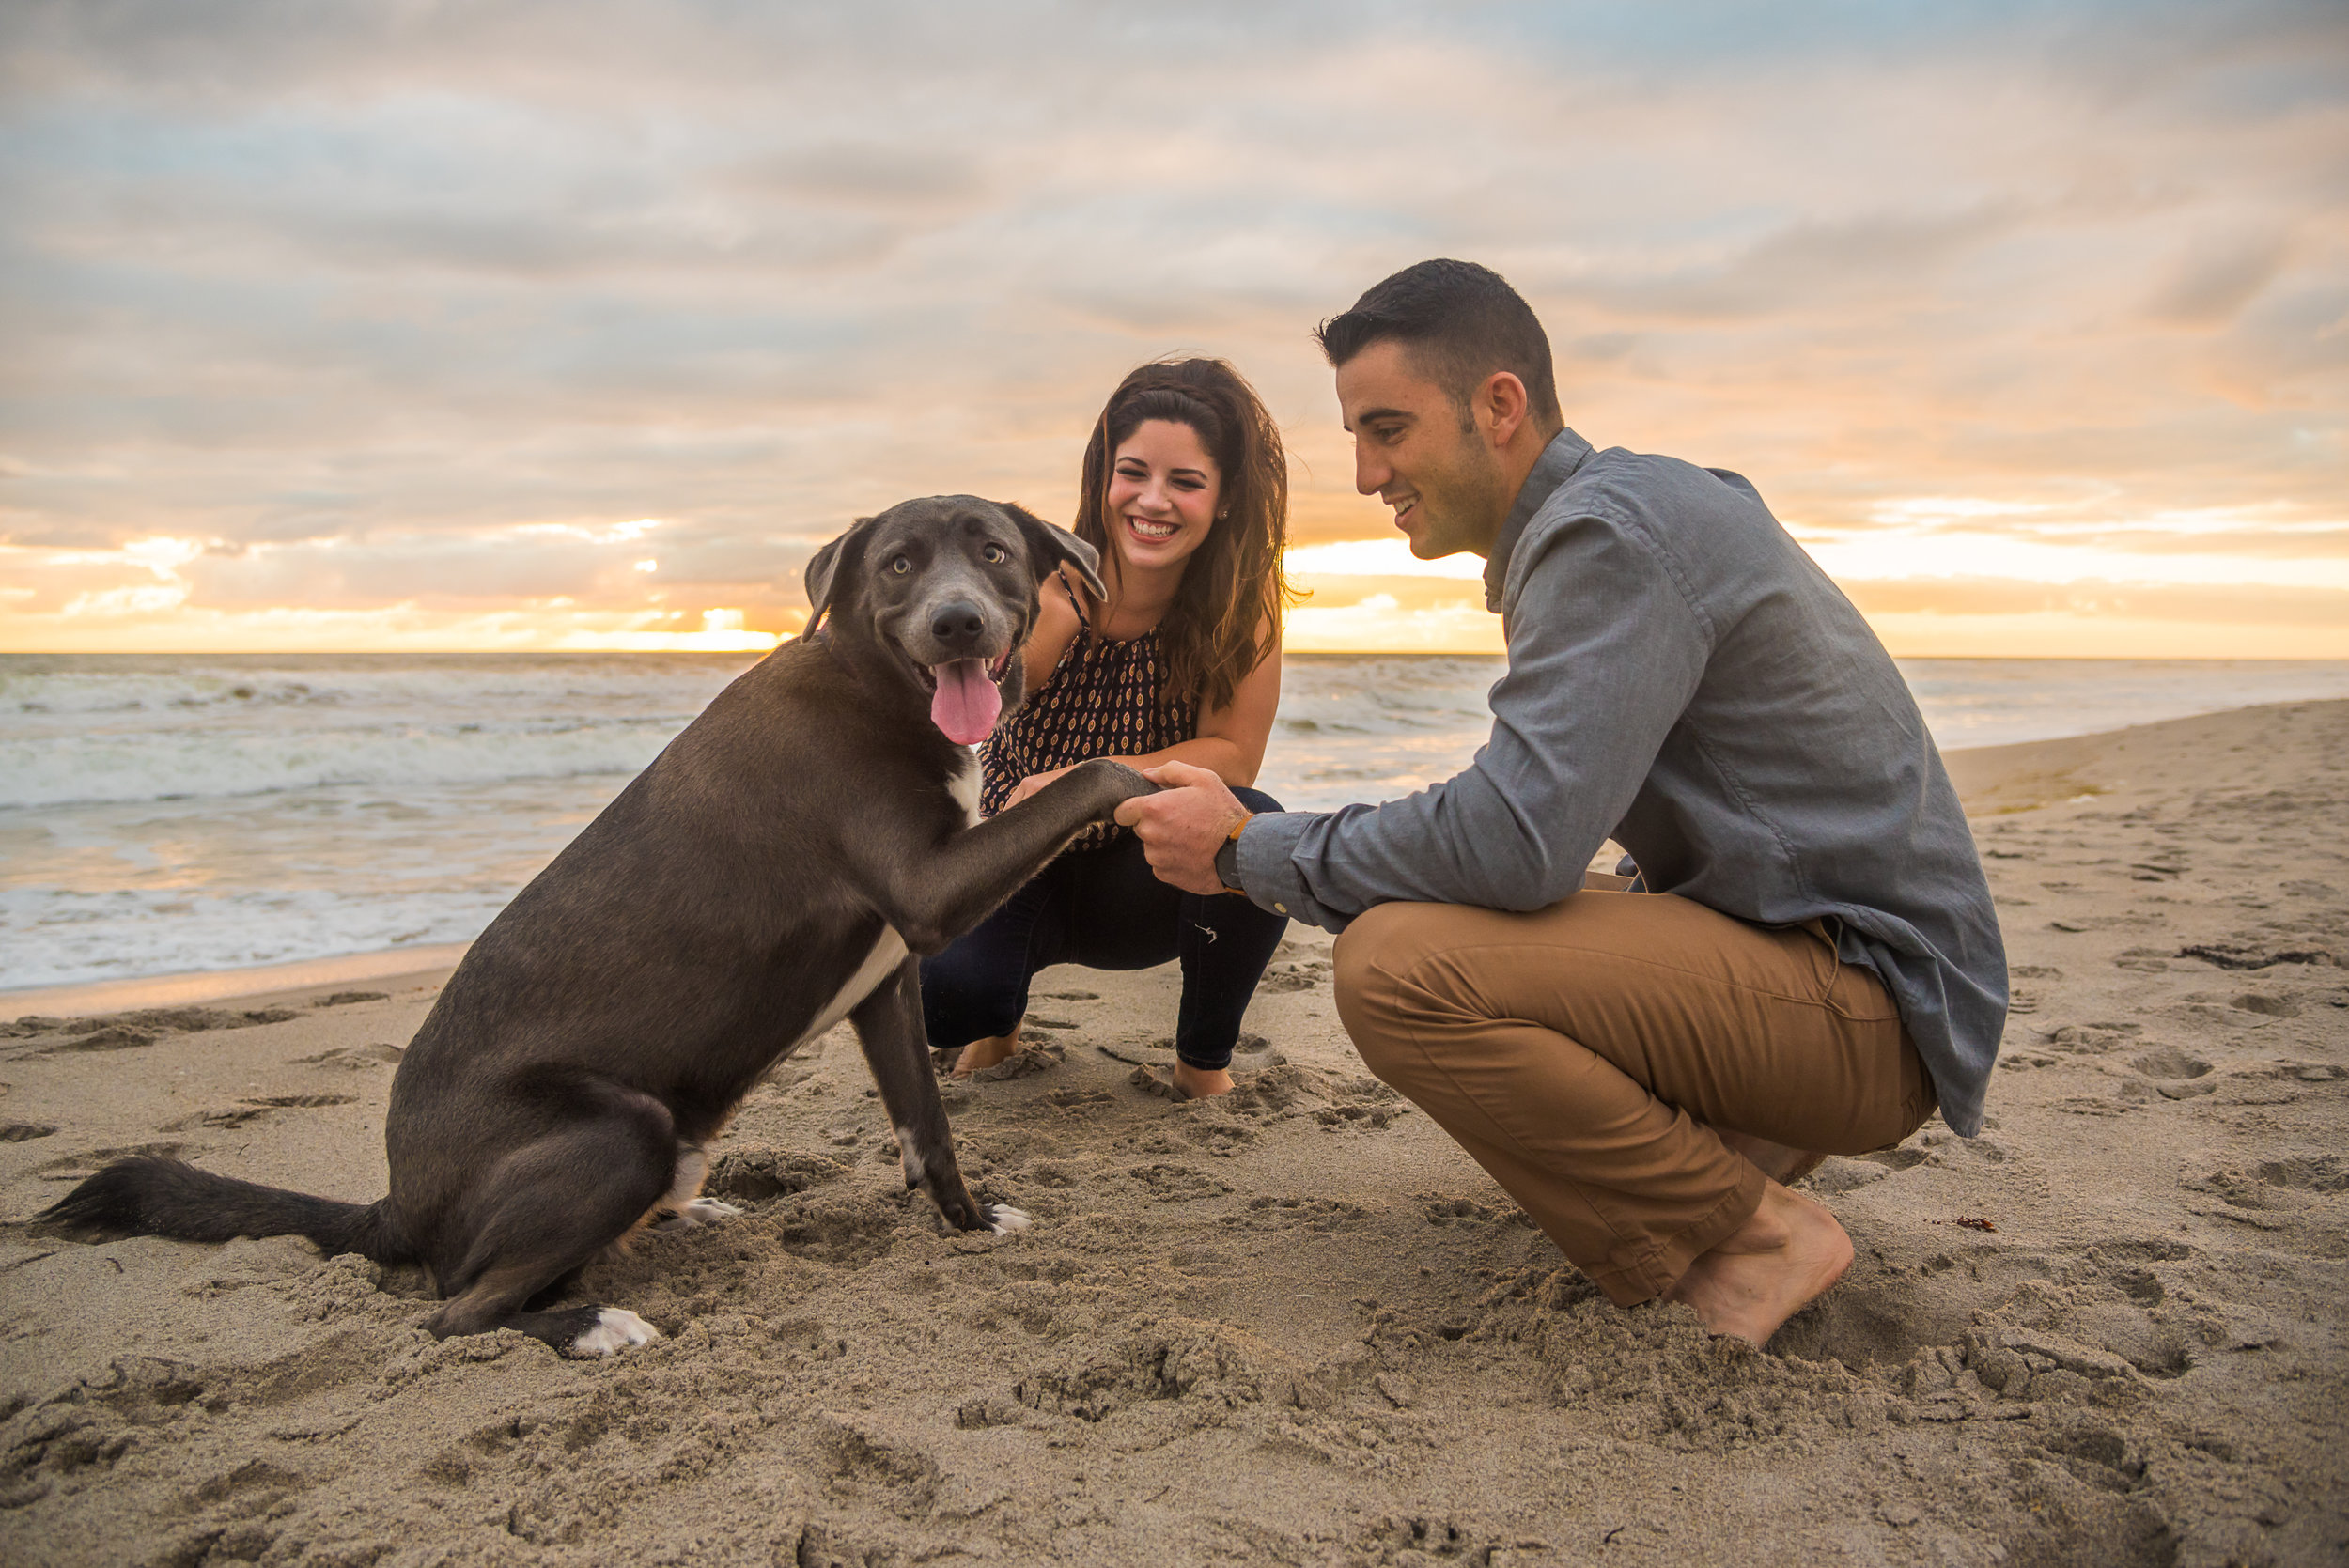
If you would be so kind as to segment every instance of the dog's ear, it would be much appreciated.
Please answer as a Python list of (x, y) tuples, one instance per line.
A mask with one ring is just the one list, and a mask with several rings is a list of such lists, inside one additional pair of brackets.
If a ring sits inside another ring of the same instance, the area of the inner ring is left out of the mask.
[(1065, 562), (1075, 567), (1087, 592), (1097, 601), (1107, 598), (1107, 589), (1097, 574), (1098, 553), (1094, 547), (1072, 533), (1056, 528), (1015, 504), (997, 503), (1019, 527), (1028, 546), (1031, 562), (1039, 582)]
[(810, 609), (805, 629), (812, 630), (829, 607), (832, 589), (846, 548), (874, 520), (871, 517), (855, 520), (850, 529), (821, 547), (806, 565), (804, 580)]

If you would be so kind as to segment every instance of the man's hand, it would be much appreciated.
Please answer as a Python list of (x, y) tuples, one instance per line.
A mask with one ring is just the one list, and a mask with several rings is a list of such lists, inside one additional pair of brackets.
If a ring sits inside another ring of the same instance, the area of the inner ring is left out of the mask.
[(1126, 801), (1116, 809), (1115, 821), (1133, 829), (1143, 846), (1148, 863), (1160, 880), (1187, 892), (1211, 896), (1224, 891), (1212, 862), (1233, 827), (1249, 815), (1216, 773), (1186, 763), (1172, 761), (1143, 771), (1144, 777), (1164, 786), (1159, 794)]

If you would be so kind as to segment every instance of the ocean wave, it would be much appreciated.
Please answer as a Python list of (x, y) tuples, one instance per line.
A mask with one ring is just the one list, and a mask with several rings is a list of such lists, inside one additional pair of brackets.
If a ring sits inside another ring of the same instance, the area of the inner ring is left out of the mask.
[(695, 711), (751, 662), (734, 656), (353, 656), (259, 658), (0, 656), (0, 722), (11, 731), (72, 719), (183, 723), (216, 716), (283, 714), (431, 712), (483, 707), (543, 713), (561, 704), (611, 712)]
[(357, 897), (324, 888), (191, 895), (173, 890), (131, 890), (70, 896), (53, 890), (0, 889), (0, 928), (8, 934), (8, 957), (0, 971), (0, 986), (14, 989), (187, 971), (242, 968), (334, 955), (380, 951), (472, 939), (509, 899), (511, 889), (436, 891), (429, 895)]
[(641, 720), (449, 724), (432, 728), (405, 725), (305, 729), (290, 733), (260, 731), (176, 732), (53, 737), (38, 742), (0, 742), (0, 809), (257, 795), (331, 785), (353, 785), (387, 789), (611, 774), (627, 775), (641, 770), (691, 718), (687, 715)]
[[(468, 939), (751, 660), (744, 657), (646, 655), (75, 657), (0, 655), (0, 808), (10, 850), (0, 874), (0, 985), (16, 986), (241, 966)], [(1489, 736), (1486, 692), (1504, 666), (1493, 658), (1288, 655), (1282, 709), (1257, 784), (1295, 810), (1397, 799), (1457, 772)], [(2349, 664), (1904, 660), (1902, 667), (1941, 744), (1999, 744), (2256, 703), (2349, 695)]]
[(0, 661), (0, 809), (257, 795), (334, 785), (397, 788), (638, 772), (742, 668), (743, 660), (448, 657), (420, 659), (100, 660), (13, 658)]

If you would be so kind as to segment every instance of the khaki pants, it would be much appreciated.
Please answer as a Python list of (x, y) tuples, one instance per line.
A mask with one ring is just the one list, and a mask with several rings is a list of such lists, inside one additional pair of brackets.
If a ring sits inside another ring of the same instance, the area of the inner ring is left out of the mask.
[(1930, 1082), (1885, 987), (1869, 971), (1842, 965), (1823, 931), (1757, 927), (1674, 895), (1587, 890), (1540, 912), (1518, 914), (1446, 905), (1395, 903), (1374, 907), (1346, 929), (1335, 949), (1338, 1012), (1368, 1066), (1439, 1122), (1617, 1304), (1629, 1305), (1666, 1292), (1695, 1259), (1736, 1231), (1759, 1206), (1766, 1177), (1712, 1131), (1717, 1126), (1816, 1153), (1855, 1154), (1894, 1145), (1921, 1125), (1936, 1105)]

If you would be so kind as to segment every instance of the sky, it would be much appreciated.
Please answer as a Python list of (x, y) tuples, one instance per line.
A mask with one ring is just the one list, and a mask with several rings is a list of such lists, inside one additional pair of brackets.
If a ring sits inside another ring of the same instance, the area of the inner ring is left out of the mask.
[(1227, 357), (1265, 396), (1293, 456), (1292, 648), (1501, 650), (1469, 557), (1413, 563), (1378, 503), (1354, 494), (1350, 448), (1311, 328), (1393, 270), (1434, 255), (1477, 259), (1506, 274), (1547, 323), (1568, 424), (1588, 440), (1742, 472), (1901, 656), (2349, 658), (2349, 8), (2333, 1), (1736, 4), (756, 5), (746, 1), (11, 0), (0, 32), (0, 650), (759, 647), (801, 624), (804, 559), (856, 518), (921, 493), (978, 492), (1070, 520), (1081, 443), (1105, 395), (1132, 365), (1173, 353)]

